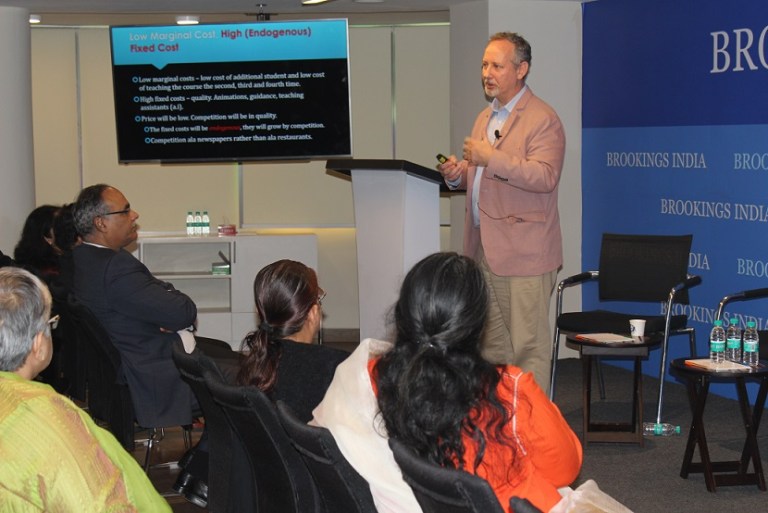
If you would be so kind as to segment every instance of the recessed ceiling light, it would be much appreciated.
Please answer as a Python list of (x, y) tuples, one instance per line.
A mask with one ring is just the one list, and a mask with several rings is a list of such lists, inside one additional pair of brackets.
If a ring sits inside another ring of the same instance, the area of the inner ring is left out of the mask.
[(179, 25), (195, 25), (199, 23), (199, 16), (189, 15), (182, 15), (176, 17), (176, 23)]
[(41, 15), (31, 14), (29, 16), (29, 23), (32, 24), (37, 24), (41, 23)]
[(302, 0), (302, 5), (315, 5), (325, 3), (332, 0)]

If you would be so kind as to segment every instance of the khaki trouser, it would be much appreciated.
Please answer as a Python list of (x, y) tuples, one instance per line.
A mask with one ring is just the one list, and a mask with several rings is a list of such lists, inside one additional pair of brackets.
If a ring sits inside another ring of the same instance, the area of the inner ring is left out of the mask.
[(511, 364), (519, 367), (525, 371), (532, 372), (537, 383), (547, 394), (550, 380), (551, 352), (551, 338), (549, 322), (549, 308), (551, 296), (556, 282), (557, 270), (535, 276), (498, 276), (491, 271), (481, 250), (479, 250), (478, 260), (489, 288), (489, 307), (485, 330), (482, 342), (482, 354), (485, 359), (495, 364)]

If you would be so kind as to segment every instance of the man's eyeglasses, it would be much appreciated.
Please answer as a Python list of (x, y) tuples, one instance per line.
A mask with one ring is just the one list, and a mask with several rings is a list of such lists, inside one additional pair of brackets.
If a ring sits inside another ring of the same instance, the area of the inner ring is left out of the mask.
[(123, 210), (115, 211), (108, 212), (103, 214), (100, 214), (100, 216), (118, 215), (124, 215), (130, 213), (131, 209), (130, 207)]
[(60, 315), (57, 314), (48, 320), (47, 323), (50, 327), (51, 330), (55, 330), (58, 326), (60, 318)]

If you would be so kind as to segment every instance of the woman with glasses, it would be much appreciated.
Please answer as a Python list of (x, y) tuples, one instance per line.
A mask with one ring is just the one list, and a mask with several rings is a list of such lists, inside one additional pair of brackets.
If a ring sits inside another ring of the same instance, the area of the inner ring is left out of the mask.
[(319, 403), (332, 379), (336, 366), (347, 357), (348, 353), (313, 343), (321, 327), (322, 315), (321, 302), (326, 293), (319, 287), (316, 272), (300, 262), (289, 260), (279, 260), (265, 267), (258, 272), (254, 282), (254, 296), (257, 315), (260, 322), (257, 329), (245, 337), (242, 348), (246, 354), (237, 377), (238, 384), (255, 386), (267, 394), (273, 401), (282, 400), (292, 408), (298, 418), (307, 421), (312, 418), (311, 411)]
[(134, 458), (124, 450), (114, 436), (96, 425), (90, 416), (49, 386), (33, 379), (50, 364), (52, 353), (51, 332), (58, 325), (59, 315), (51, 317), (51, 295), (39, 278), (20, 268), (7, 267), (0, 270), (0, 399), (0, 452), (2, 460), (0, 467), (0, 510), (25, 512), (38, 511), (76, 512), (133, 511), (171, 512), (169, 505), (157, 492)]

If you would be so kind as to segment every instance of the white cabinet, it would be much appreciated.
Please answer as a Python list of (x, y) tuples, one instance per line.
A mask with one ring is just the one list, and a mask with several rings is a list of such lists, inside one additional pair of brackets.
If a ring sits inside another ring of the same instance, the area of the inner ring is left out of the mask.
[[(253, 280), (261, 268), (277, 260), (288, 259), (300, 261), (317, 270), (317, 243), (315, 235), (242, 235), (222, 237), (153, 236), (142, 234), (138, 241), (137, 256), (158, 279), (170, 282), (178, 289), (192, 298), (198, 309), (198, 333), (203, 336), (225, 340), (235, 349), (239, 349), (242, 338), (256, 327), (256, 319), (253, 295)], [(213, 265), (231, 261), (230, 274), (213, 274)]]

